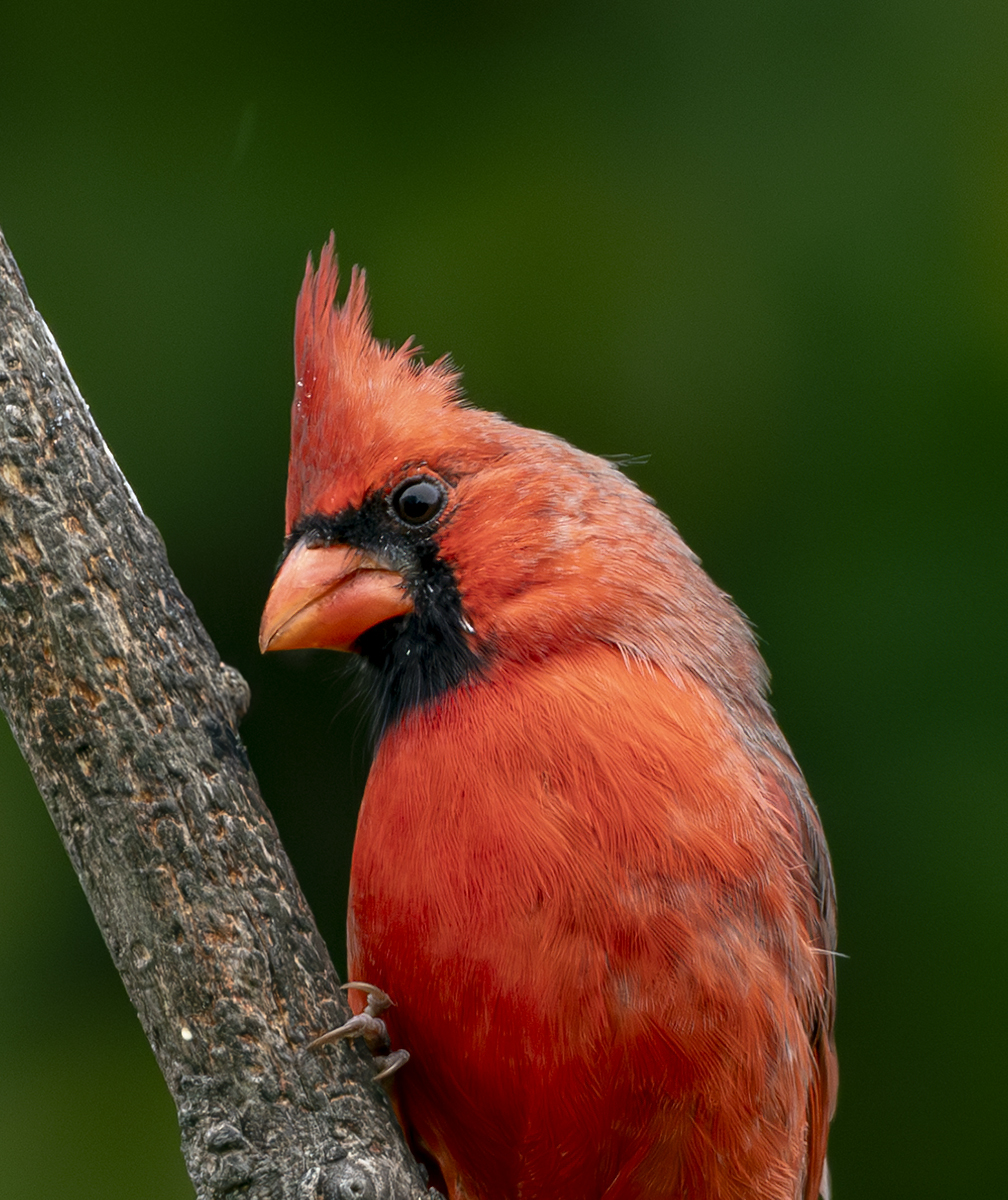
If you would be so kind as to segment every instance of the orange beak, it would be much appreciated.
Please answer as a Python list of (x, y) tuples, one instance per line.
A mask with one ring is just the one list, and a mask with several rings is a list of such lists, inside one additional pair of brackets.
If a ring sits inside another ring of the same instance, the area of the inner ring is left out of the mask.
[(343, 545), (312, 547), (300, 541), (285, 559), (271, 587), (260, 625), (259, 644), (261, 652), (299, 648), (329, 648), (348, 651), (359, 636), (379, 622), (411, 612), (414, 606), (401, 576), (375, 557)]

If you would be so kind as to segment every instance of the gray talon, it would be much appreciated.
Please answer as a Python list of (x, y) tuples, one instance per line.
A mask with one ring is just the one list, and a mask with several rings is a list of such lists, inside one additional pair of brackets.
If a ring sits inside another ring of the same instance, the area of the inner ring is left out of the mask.
[(393, 1005), (391, 998), (381, 989), (369, 984), (360, 982), (350, 982), (341, 986), (341, 991), (358, 990), (367, 993), (367, 1003), (363, 1012), (352, 1017), (341, 1026), (322, 1035), (308, 1044), (306, 1050), (313, 1050), (341, 1040), (362, 1037), (372, 1054), (376, 1056), (376, 1064), (382, 1068), (376, 1079), (386, 1078), (402, 1067), (409, 1058), (409, 1053), (403, 1049), (390, 1053), (390, 1041), (386, 1026), (379, 1015)]
[(409, 1052), (403, 1048), (384, 1055), (376, 1055), (374, 1064), (382, 1069), (375, 1077), (376, 1082), (388, 1078), (406, 1064), (410, 1058)]
[(367, 983), (361, 982), (349, 982), (341, 986), (342, 991), (357, 990), (366, 993), (367, 999), (366, 1012), (373, 1016), (377, 1016), (382, 1012), (393, 1006), (393, 1001), (383, 990)]

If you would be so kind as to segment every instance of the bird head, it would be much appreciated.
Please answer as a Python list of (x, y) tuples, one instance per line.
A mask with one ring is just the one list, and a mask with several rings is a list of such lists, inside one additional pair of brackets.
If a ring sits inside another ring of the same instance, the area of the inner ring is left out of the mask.
[(580, 451), (555, 436), (524, 428), (465, 402), (457, 372), (445, 357), (425, 366), (411, 341), (396, 349), (374, 340), (364, 273), (354, 267), (345, 301), (336, 303), (338, 267), (331, 237), (315, 272), (310, 257), (297, 306), (295, 344), (296, 378), (286, 505), (286, 548), (259, 629), (261, 650), (322, 647), (357, 652), (374, 668), (381, 727), (408, 711), (493, 670), (502, 660), (532, 662), (594, 640), (671, 672), (692, 670), (729, 689), (760, 692), (763, 667), (742, 616), (709, 580), (667, 519), (611, 462)]

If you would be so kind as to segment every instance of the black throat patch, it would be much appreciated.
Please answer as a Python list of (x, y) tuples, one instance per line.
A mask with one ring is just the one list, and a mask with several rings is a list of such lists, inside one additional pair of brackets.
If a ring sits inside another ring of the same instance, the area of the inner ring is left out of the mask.
[(286, 541), (284, 557), (302, 537), (317, 545), (342, 544), (379, 556), (402, 575), (414, 605), (414, 612), (378, 624), (361, 635), (353, 647), (365, 664), (365, 686), (372, 709), (375, 740), (409, 711), (431, 703), (485, 670), (487, 655), (473, 650), (453, 569), (439, 557), (434, 527), (409, 528), (394, 516), (384, 493), (374, 493), (358, 508), (349, 508), (336, 515), (311, 514), (298, 521)]

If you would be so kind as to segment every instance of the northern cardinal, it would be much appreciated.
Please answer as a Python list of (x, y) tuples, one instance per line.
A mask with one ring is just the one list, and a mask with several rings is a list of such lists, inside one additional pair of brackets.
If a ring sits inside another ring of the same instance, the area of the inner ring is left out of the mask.
[(451, 1200), (672, 1200), (810, 1200), (829, 1193), (824, 1151), (836, 1093), (834, 1022), (835, 899), (828, 848), (805, 782), (766, 702), (767, 673), (744, 617), (708, 577), (669, 521), (614, 464), (467, 404), (448, 360), (424, 365), (410, 342), (396, 350), (373, 339), (364, 273), (354, 268), (344, 304), (335, 303), (338, 269), (331, 238), (314, 273), (310, 256), (296, 314), (296, 383), (286, 504), (286, 552), (262, 616), (261, 648), (328, 647), (360, 655), (370, 681), (378, 736), (353, 850), (348, 932), (350, 975), (392, 998), (384, 1017), (391, 1042), (412, 1056), (394, 1079), (396, 1110), (416, 1152), (435, 1162)]

